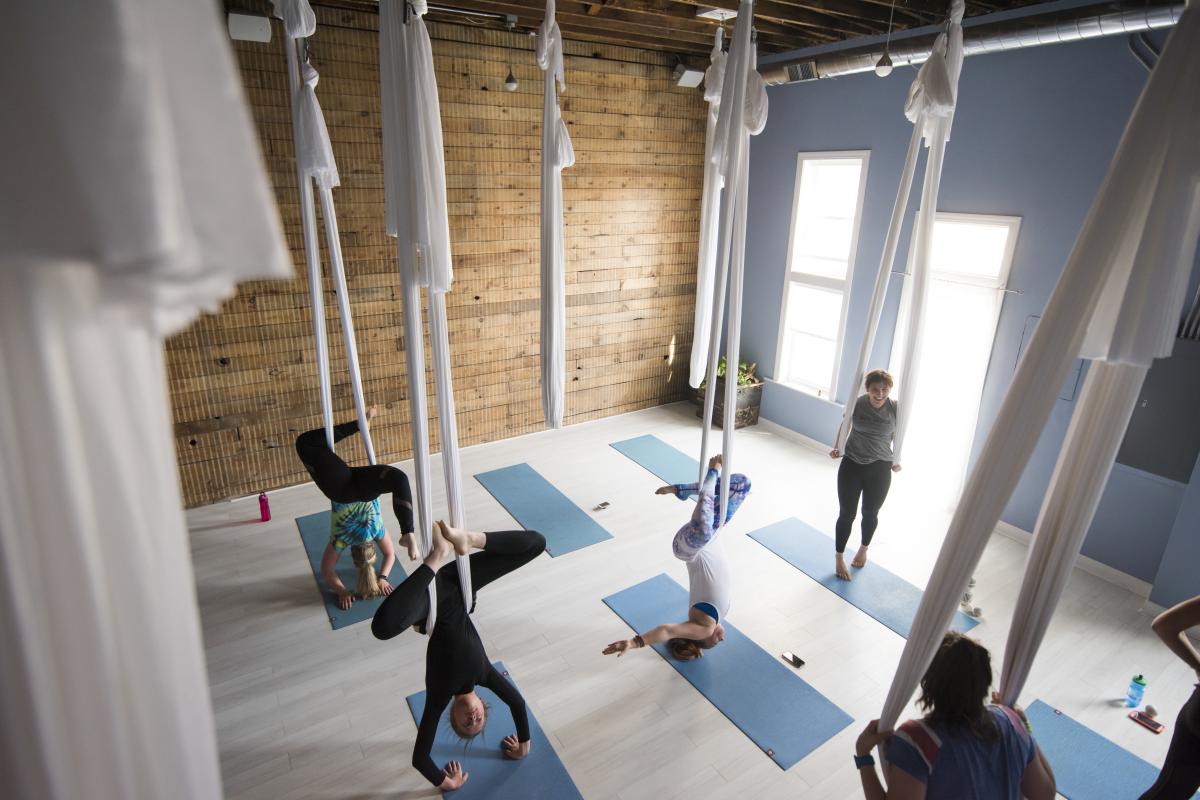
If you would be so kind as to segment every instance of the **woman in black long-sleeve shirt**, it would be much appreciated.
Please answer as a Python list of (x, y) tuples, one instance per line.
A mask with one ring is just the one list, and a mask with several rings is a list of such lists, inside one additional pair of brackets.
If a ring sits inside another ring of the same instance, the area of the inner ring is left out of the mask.
[[(476, 685), (491, 689), (511, 710), (517, 735), (505, 737), (501, 749), (509, 758), (522, 758), (529, 753), (530, 733), (524, 701), (517, 689), (493, 668), (470, 617), (480, 588), (531, 561), (545, 550), (545, 537), (534, 531), (474, 532), (452, 529), (440, 522), (434, 527), (435, 546), (422, 565), (387, 597), (374, 616), (371, 630), (378, 639), (390, 639), (412, 626), (422, 627), (428, 613), (428, 584), (436, 580), (437, 618), (427, 646), (426, 673), (426, 701), (419, 727), (411, 763), (434, 785), (444, 791), (459, 788), (468, 778), (456, 761), (440, 769), (430, 756), (438, 723), (447, 705), (451, 705), (450, 723), (459, 736), (470, 740), (484, 729), (488, 710), (475, 692)], [(466, 555), (473, 547), (483, 550), (471, 555), (472, 609), (465, 609), (457, 569), (453, 562), (455, 554)]]

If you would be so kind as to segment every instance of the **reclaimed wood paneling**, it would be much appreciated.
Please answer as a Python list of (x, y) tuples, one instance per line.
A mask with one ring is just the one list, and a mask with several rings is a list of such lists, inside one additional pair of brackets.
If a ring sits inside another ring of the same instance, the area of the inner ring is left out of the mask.
[[(678, 89), (670, 79), (674, 61), (663, 53), (568, 40), (563, 108), (577, 152), (577, 165), (563, 173), (567, 262), (567, 424), (676, 401), (684, 396), (692, 332), (699, 201), (702, 189), (705, 109), (699, 90)], [(431, 22), (443, 118), (455, 284), (447, 299), (460, 441), (464, 446), (541, 430), (539, 344), (539, 176), (542, 76), (534, 61), (531, 36)], [(218, 314), (206, 316), (165, 344), (180, 473), (188, 506), (308, 481), (291, 445), (298, 432), (320, 425), (317, 374), (302, 245), (282, 34), (276, 22), (272, 43), (234, 43), (296, 269), (294, 281), (246, 283)], [(411, 456), (403, 330), (394, 241), (384, 234), (376, 15), (321, 7), (310, 51), (343, 183), (335, 195), (366, 394), (387, 409), (373, 428), (379, 458), (394, 462)], [(352, 403), (332, 283), (324, 286), (338, 419), (351, 417)], [(350, 439), (338, 449), (351, 463), (365, 463), (361, 445)], [(511, 94), (502, 89), (510, 61), (521, 87)]]

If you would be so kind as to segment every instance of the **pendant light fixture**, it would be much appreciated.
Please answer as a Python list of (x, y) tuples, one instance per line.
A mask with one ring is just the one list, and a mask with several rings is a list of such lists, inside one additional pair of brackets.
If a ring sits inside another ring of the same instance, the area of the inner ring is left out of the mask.
[[(517, 90), (519, 83), (512, 70), (511, 63), (511, 50), (508, 50), (509, 54), (508, 67), (508, 72), (505, 80), (504, 87), (506, 91), (513, 92)], [(517, 17), (510, 15), (506, 16), (506, 27), (510, 35), (514, 30)]]
[(892, 29), (894, 13), (895, 0), (892, 0), (887, 31), (887, 37), (885, 43), (885, 50), (875, 66), (875, 74), (881, 78), (890, 75), (893, 70), (893, 63), (889, 55), (890, 45), (890, 36)]

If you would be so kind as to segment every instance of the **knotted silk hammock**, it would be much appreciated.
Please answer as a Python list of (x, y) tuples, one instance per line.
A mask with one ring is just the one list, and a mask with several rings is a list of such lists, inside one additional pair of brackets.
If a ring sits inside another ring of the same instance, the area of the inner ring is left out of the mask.
[(892, 730), (939, 645), (961, 594), (1034, 449), (1074, 359), (1087, 358), (1091, 364), (1036, 525), (1006, 647), (1000, 683), (1003, 703), (1017, 700), (1095, 512), (1146, 373), (1154, 359), (1170, 356), (1200, 233), (1200, 94), (1193, 89), (1200, 84), (1200, 13), (1193, 5), (1182, 14), (1131, 116), (1106, 177), (1016, 374), (959, 502), (903, 652), (881, 716), (880, 731)]
[(562, 35), (555, 19), (555, 0), (547, 0), (544, 20), (538, 31), (536, 56), (538, 65), (545, 73), (542, 124), (541, 205), (540, 209), (541, 321), (542, 403), (547, 426), (556, 429), (562, 426), (564, 410), (565, 364), (565, 266), (563, 216), (562, 170), (573, 165), (575, 160), (574, 150), (558, 103), (557, 92), (565, 90)]
[[(425, 555), (433, 546), (433, 508), (430, 481), (428, 414), (425, 386), (426, 370), (422, 330), (421, 288), (427, 289), (443, 471), (451, 527), (465, 527), (465, 520), (444, 294), (452, 284), (452, 274), (440, 109), (429, 33), (423, 19), (428, 7), (425, 1), (380, 0), (380, 63), (386, 218), (387, 234), (396, 237), (404, 310), (405, 347), (416, 485), (418, 526)], [(459, 556), (457, 562), (465, 607), (470, 610), (472, 602), (469, 557)], [(436, 615), (436, 582), (430, 582), (426, 630), (432, 633)]]
[(736, 415), (737, 367), (739, 363), (746, 221), (749, 145), (750, 136), (760, 133), (765, 126), (768, 108), (765, 84), (756, 69), (756, 47), (752, 39), (753, 0), (741, 0), (725, 72), (724, 89), (711, 153), (725, 188), (721, 196), (716, 255), (717, 261), (710, 329), (699, 482), (703, 483), (707, 468), (710, 432), (714, 406), (719, 344), (728, 284), (729, 322), (727, 336), (723, 432), (723, 468), (720, 492), (720, 509), (728, 508), (729, 475), (733, 473), (732, 441)]
[(923, 312), (928, 293), (928, 277), (933, 231), (946, 144), (950, 137), (963, 58), (962, 21), (965, 6), (963, 0), (954, 0), (951, 5), (947, 31), (937, 38), (929, 58), (921, 68), (908, 93), (904, 112), (913, 127), (867, 317), (867, 327), (860, 347), (852, 385), (834, 443), (835, 449), (842, 450), (850, 428), (856, 398), (863, 381), (881, 317), (922, 140), (928, 149), (920, 209), (915, 236), (915, 256), (913, 262), (910, 319), (900, 353), (904, 367), (898, 379), (897, 393), (901, 399), (893, 448), (893, 462), (901, 463), (904, 440), (915, 399), (919, 361), (917, 346), (923, 330)]
[(690, 361), (689, 384), (697, 389), (704, 380), (709, 350), (709, 337), (714, 299), (719, 210), (723, 178), (713, 158), (713, 154), (727, 57), (723, 49), (723, 28), (717, 28), (710, 57), (710, 65), (704, 76), (704, 97), (708, 104), (705, 146), (705, 164), (698, 247), (697, 285), (693, 340)]
[(276, 15), (281, 18), (287, 39), (286, 49), (303, 236), (316, 347), (322, 412), (328, 446), (334, 448), (331, 382), (320, 254), (315, 213), (313, 183), (320, 193), (325, 240), (335, 286), (344, 344), (360, 431), (370, 464), (376, 464), (376, 458), (367, 422), (353, 320), (349, 302), (332, 188), (341, 184), (322, 112), (314, 91), (320, 77), (309, 61), (306, 39), (316, 31), (316, 19), (308, 0), (273, 0)]

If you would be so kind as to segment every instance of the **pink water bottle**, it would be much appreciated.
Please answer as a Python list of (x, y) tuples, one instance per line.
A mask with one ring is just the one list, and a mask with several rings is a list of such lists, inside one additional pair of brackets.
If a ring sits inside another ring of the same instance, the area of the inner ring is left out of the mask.
[(267, 496), (265, 492), (259, 494), (260, 518), (263, 522), (271, 520), (271, 515), (270, 508)]

